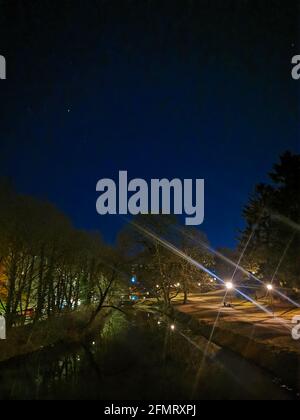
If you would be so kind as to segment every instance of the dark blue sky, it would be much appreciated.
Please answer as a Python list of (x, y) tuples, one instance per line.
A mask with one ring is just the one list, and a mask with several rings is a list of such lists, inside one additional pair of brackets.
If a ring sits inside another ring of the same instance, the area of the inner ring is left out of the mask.
[(1, 103), (0, 108), (0, 175), (9, 176), (19, 191), (49, 199), (69, 215), (77, 228), (100, 229), (108, 240), (113, 240), (122, 223), (118, 216), (101, 217), (96, 214), (95, 205), (97, 197), (94, 186), (101, 177), (117, 178), (118, 170), (128, 170), (130, 177), (206, 178), (206, 219), (202, 228), (215, 246), (234, 246), (238, 229), (242, 226), (241, 211), (256, 183), (263, 181), (280, 154), (286, 150), (299, 151), (296, 82), (291, 79), (291, 57), (300, 52), (296, 34), (297, 10), (293, 1), (286, 5), (278, 1), (149, 1), (126, 0), (73, 2), (68, 5), (46, 0), (38, 5), (20, 1), (14, 9), (5, 1), (0, 2), (0, 53), (7, 57), (8, 79), (0, 82)]

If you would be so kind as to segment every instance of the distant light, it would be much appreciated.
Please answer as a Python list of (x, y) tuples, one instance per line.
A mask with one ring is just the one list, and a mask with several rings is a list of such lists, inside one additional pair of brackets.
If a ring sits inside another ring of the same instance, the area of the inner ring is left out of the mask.
[(157, 324), (160, 325), (161, 325), (161, 321), (158, 321)]
[(136, 276), (133, 276), (131, 279), (131, 283), (134, 284), (135, 284), (137, 280), (136, 281)]
[(199, 288), (201, 285), (201, 283), (198, 283)]
[(95, 340), (94, 342), (93, 340), (92, 345), (95, 346), (96, 344)]
[(173, 332), (175, 329), (175, 325), (173, 324), (171, 324), (170, 328)]
[(273, 290), (273, 285), (272, 284), (268, 284), (267, 287), (268, 290), (271, 291)]
[(227, 290), (232, 290), (234, 287), (232, 282), (226, 282), (225, 287), (226, 285)]
[(156, 287), (157, 288), (161, 287), (157, 284)]

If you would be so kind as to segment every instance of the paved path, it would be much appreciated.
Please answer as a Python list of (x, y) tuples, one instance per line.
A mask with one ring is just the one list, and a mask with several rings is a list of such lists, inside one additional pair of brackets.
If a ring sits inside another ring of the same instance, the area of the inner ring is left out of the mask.
[[(259, 341), (271, 343), (274, 345), (291, 350), (295, 350), (300, 352), (300, 341), (293, 340), (291, 334), (291, 329), (293, 328), (292, 319), (295, 315), (300, 315), (300, 309), (294, 309), (289, 305), (275, 303), (273, 308), (268, 307), (268, 302), (259, 301), (258, 303), (271, 312), (269, 315), (251, 303), (233, 299), (233, 308), (225, 308), (223, 305), (224, 291), (210, 293), (203, 295), (190, 295), (188, 305), (178, 305), (178, 309), (212, 325), (213, 326), (218, 316), (218, 326), (229, 329), (233, 329), (241, 334), (249, 336)], [(272, 314), (274, 309), (274, 317)]]

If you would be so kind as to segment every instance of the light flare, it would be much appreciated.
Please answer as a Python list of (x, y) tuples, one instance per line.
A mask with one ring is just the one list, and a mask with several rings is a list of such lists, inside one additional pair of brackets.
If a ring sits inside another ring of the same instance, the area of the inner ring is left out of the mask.
[[(226, 281), (225, 281), (214, 273), (192, 258), (188, 256), (182, 251), (166, 240), (161, 238), (154, 233), (143, 227), (134, 222), (131, 222), (133, 225), (147, 236), (154, 241), (159, 243), (167, 249), (171, 250), (175, 254), (184, 259), (192, 265), (203, 271), (213, 278), (215, 278), (224, 285), (226, 286)], [(261, 305), (250, 297), (241, 291), (237, 288), (233, 289), (240, 295), (265, 313), (274, 319), (276, 319), (282, 324), (290, 331), (291, 329), (288, 323), (282, 319), (274, 317), (274, 314), (265, 307)]]
[[(229, 264), (236, 269), (237, 269), (249, 277), (250, 277), (262, 285), (264, 285), (264, 282), (257, 277), (252, 273), (248, 271), (239, 264), (231, 260), (218, 251), (214, 249), (204, 242), (199, 239), (196, 240), (195, 238), (191, 237), (195, 242), (199, 243), (202, 247), (206, 249), (210, 252)], [(295, 301), (277, 289), (273, 291), (282, 298), (290, 303), (294, 306), (298, 308), (300, 308), (300, 304)]]

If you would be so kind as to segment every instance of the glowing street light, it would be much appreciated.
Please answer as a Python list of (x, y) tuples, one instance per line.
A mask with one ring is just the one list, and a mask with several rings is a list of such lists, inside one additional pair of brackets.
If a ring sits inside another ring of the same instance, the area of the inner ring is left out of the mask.
[(231, 307), (231, 303), (230, 301), (227, 305), (226, 299), (227, 295), (229, 296), (229, 300), (233, 299), (232, 298), (232, 293), (230, 293), (234, 288), (234, 286), (232, 282), (231, 281), (227, 281), (225, 284), (226, 289), (227, 291), (225, 295), (224, 302), (224, 306), (227, 307)]
[(272, 292), (274, 288), (272, 284), (270, 283), (266, 285), (266, 287), (268, 291), (267, 295), (269, 295), (269, 303), (271, 307), (272, 310), (273, 308), (273, 313), (275, 317), (275, 314), (273, 306), (273, 294)]
[(227, 290), (232, 290), (234, 287), (232, 282), (228, 281), (225, 285)]
[(170, 327), (171, 331), (174, 331), (175, 329), (175, 325), (173, 324), (172, 323)]

